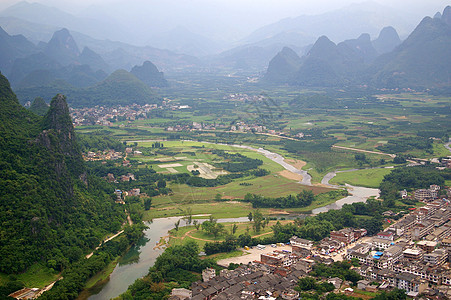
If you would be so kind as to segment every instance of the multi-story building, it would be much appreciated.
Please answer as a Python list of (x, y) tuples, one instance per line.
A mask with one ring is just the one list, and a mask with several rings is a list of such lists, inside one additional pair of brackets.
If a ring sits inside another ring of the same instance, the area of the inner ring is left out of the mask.
[(428, 241), (424, 240), (416, 243), (416, 245), (427, 253), (431, 253), (435, 248), (437, 246), (437, 242), (432, 241)]
[(341, 242), (347, 245), (355, 241), (355, 237), (354, 232), (351, 228), (345, 228), (338, 231), (331, 231), (330, 234), (330, 238)]
[(419, 276), (407, 273), (401, 273), (396, 275), (397, 282), (396, 286), (400, 289), (404, 289), (407, 293), (422, 293), (428, 286), (427, 282), (423, 279), (422, 280)]
[(403, 258), (408, 260), (411, 261), (420, 261), (423, 259), (424, 251), (418, 248), (419, 249), (405, 249), (403, 252)]
[(396, 245), (392, 245), (384, 251), (382, 256), (378, 259), (374, 259), (374, 266), (379, 269), (391, 269), (394, 263), (395, 263), (400, 259), (402, 258), (403, 251), (402, 247)]
[(371, 240), (372, 247), (376, 249), (386, 249), (392, 245), (393, 243), (392, 241), (385, 239), (381, 239), (376, 237)]
[(383, 239), (391, 241), (395, 240), (394, 239), (394, 233), (390, 231), (382, 231), (377, 234), (377, 238)]
[(202, 271), (202, 278), (204, 282), (207, 282), (216, 276), (216, 272), (215, 269), (211, 268), (207, 268)]
[(424, 262), (433, 265), (441, 265), (445, 263), (448, 257), (448, 253), (446, 250), (442, 249), (436, 249), (430, 253), (425, 254), (424, 257)]
[(423, 220), (415, 225), (412, 231), (411, 238), (413, 240), (419, 240), (421, 239), (433, 231), (434, 227), (434, 222), (427, 220)]

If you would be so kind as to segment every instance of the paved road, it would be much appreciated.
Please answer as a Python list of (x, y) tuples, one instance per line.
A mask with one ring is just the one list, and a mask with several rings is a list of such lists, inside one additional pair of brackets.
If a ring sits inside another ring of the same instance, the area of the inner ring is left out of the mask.
[(380, 155), (391, 156), (389, 157), (393, 158), (397, 156), (394, 154), (381, 153), (381, 152), (372, 151), (360, 149), (348, 147), (339, 146), (335, 145), (331, 146), (334, 148), (349, 150), (361, 152), (376, 154)]
[(444, 145), (446, 149), (447, 148), (451, 153), (451, 146), (450, 148), (451, 144), (451, 138), (450, 138), (448, 143), (447, 143)]

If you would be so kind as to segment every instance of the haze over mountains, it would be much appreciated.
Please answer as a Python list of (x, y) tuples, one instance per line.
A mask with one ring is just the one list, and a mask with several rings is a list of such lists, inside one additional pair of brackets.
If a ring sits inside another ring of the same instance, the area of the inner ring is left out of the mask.
[[(232, 42), (217, 41), (193, 32), (185, 26), (175, 26), (171, 29), (159, 33), (153, 30), (128, 32), (130, 28), (111, 18), (107, 23), (94, 20), (96, 16), (103, 20), (104, 15), (96, 15), (88, 10), (76, 16), (56, 8), (36, 3), (20, 2), (0, 12), (0, 31), (0, 71), (8, 77), (22, 103), (34, 100), (33, 93), (37, 93), (42, 97), (48, 97), (56, 91), (66, 91), (71, 104), (71, 95), (82, 95), (80, 103), (86, 103), (88, 90), (94, 95), (101, 95), (94, 89), (101, 88), (110, 74), (115, 73), (114, 80), (127, 81), (140, 102), (144, 96), (154, 100), (155, 92), (149, 89), (165, 87), (169, 84), (161, 71), (167, 74), (187, 74), (191, 72), (238, 72), (242, 74), (256, 74), (265, 72), (261, 84), (287, 84), (301, 86), (329, 86), (363, 84), (388, 87), (404, 86), (419, 87), (417, 81), (428, 74), (428, 80), (423, 81), (422, 87), (447, 85), (449, 78), (446, 71), (449, 61), (446, 54), (449, 48), (449, 7), (433, 18), (425, 19), (411, 32), (420, 21), (413, 24), (408, 14), (399, 16), (394, 10), (373, 2), (362, 3), (316, 15), (305, 15), (284, 19), (256, 30), (245, 38)], [(136, 46), (122, 41), (131, 41), (134, 35), (138, 35), (140, 40), (151, 46)], [(129, 75), (118, 76), (116, 70), (125, 70)], [(400, 47), (401, 37), (409, 36)], [(110, 95), (113, 103), (119, 103), (117, 98)], [(119, 23), (121, 30), (114, 30)], [(102, 35), (103, 28), (109, 35)], [(417, 57), (428, 57), (419, 61)], [(128, 38), (120, 37), (124, 33)]]
[(264, 78), (267, 83), (286, 84), (304, 86), (339, 86), (353, 84), (370, 84), (381, 87), (395, 88), (400, 87), (412, 87), (449, 86), (451, 81), (449, 52), (451, 44), (451, 27), (448, 19), (451, 12), (451, 7), (447, 6), (443, 13), (438, 15), (434, 18), (425, 17), (404, 42), (400, 44), (396, 31), (390, 27), (384, 28), (377, 39), (372, 42), (368, 34), (362, 34), (359, 38), (335, 44), (325, 36), (321, 36), (306, 55), (300, 58), (292, 51), (285, 48), (271, 60), (266, 74)]

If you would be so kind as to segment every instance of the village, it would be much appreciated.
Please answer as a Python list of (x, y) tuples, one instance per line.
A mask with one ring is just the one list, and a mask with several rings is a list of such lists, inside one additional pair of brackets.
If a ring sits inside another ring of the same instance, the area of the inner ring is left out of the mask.
[[(333, 284), (336, 292), (342, 292), (348, 295), (358, 297), (357, 290), (369, 292), (381, 292), (396, 288), (403, 289), (409, 297), (420, 296), (451, 298), (451, 271), (449, 262), (451, 257), (451, 208), (450, 201), (445, 198), (439, 199), (433, 196), (438, 186), (431, 186), (427, 193), (421, 190), (415, 192), (415, 197), (429, 196), (421, 199), (427, 201), (426, 205), (410, 212), (373, 237), (368, 237), (365, 229), (348, 228), (330, 232), (330, 236), (316, 243), (293, 236), (287, 244), (258, 245), (252, 249), (248, 247), (242, 250), (249, 255), (222, 260), (217, 263), (226, 267), (231, 263), (240, 264), (235, 270), (221, 270), (218, 275), (214, 269), (205, 269), (202, 274), (202, 280), (194, 283), (190, 289), (173, 289), (171, 299), (280, 299), (299, 299), (299, 293), (296, 288), (300, 278), (308, 276), (316, 264), (330, 265), (338, 261), (350, 261), (354, 267), (350, 267), (362, 277), (355, 286), (342, 278), (330, 278), (325, 281)], [(390, 215), (389, 211), (383, 214)]]

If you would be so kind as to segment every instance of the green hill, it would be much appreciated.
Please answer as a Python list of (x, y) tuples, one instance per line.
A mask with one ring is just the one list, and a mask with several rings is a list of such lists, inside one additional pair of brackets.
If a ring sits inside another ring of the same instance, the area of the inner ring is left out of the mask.
[(130, 73), (124, 70), (117, 70), (104, 80), (92, 87), (82, 90), (75, 91), (68, 96), (69, 101), (72, 106), (78, 106), (111, 105), (124, 105), (136, 103), (136, 104), (159, 103), (161, 100), (147, 85)]
[(44, 117), (40, 117), (22, 107), (12, 91), (6, 78), (0, 74), (0, 167), (0, 217), (2, 224), (0, 231), (0, 272), (10, 274), (22, 272), (37, 262), (61, 271), (70, 263), (78, 260), (95, 247), (106, 234), (119, 229), (125, 216), (121, 207), (116, 205), (111, 196), (113, 187), (101, 179), (91, 176), (87, 172), (80, 152), (76, 142), (76, 138), (64, 96), (60, 95), (53, 98), (48, 111)]
[[(61, 93), (67, 95), (67, 100), (71, 107), (92, 107), (98, 105), (120, 105), (156, 103), (160, 103), (161, 99), (153, 90), (132, 74), (124, 70), (117, 70), (105, 79), (97, 84), (93, 86), (85, 88), (77, 88), (67, 83), (72, 79), (62, 80), (54, 80), (55, 78), (51, 72), (46, 76), (47, 72), (37, 73), (34, 75), (41, 74), (43, 75), (30, 77), (29, 83), (38, 82), (45, 82), (41, 85), (32, 85), (24, 87), (17, 87), (15, 90), (19, 98), (21, 103), (32, 102), (37, 97), (41, 97), (45, 99), (50, 99), (54, 94)], [(76, 77), (80, 83), (83, 78), (93, 73), (83, 72), (83, 66), (75, 67), (73, 72), (69, 73)]]

